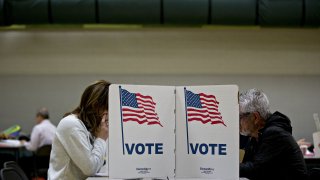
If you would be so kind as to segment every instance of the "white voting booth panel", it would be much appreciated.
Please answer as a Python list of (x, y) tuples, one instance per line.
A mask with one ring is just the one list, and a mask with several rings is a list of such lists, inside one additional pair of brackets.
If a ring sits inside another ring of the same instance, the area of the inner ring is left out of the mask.
[(313, 133), (314, 151), (315, 157), (320, 158), (320, 131), (316, 132)]
[(314, 153), (315, 157), (319, 158), (320, 156), (320, 122), (318, 113), (314, 113), (313, 116), (314, 118), (317, 131), (318, 132), (314, 132), (313, 135), (314, 151)]
[(174, 112), (175, 108), (175, 95), (174, 93), (175, 87), (171, 86), (150, 86), (128, 85), (119, 85), (115, 84), (110, 86), (109, 101), (109, 178), (142, 178), (146, 177), (161, 178), (174, 178), (175, 158), (174, 150), (175, 148), (175, 116)]
[(219, 86), (196, 86), (176, 87), (176, 178), (205, 178), (229, 180), (239, 179), (239, 116), (238, 93), (238, 87), (235, 85), (221, 85)]
[(193, 179), (218, 179), (229, 180), (239, 179), (239, 120), (238, 87), (234, 85), (202, 86), (188, 86), (184, 87), (164, 86), (124, 85), (115, 84), (110, 86), (109, 103), (109, 177), (125, 179), (136, 178)]

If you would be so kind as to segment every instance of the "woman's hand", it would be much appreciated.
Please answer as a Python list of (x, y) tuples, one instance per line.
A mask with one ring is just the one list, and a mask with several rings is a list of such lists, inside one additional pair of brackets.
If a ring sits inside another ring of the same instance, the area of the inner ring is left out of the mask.
[(109, 134), (108, 120), (108, 116), (107, 112), (104, 112), (102, 118), (100, 125), (100, 127), (97, 133), (97, 137), (101, 138), (105, 140), (108, 138)]

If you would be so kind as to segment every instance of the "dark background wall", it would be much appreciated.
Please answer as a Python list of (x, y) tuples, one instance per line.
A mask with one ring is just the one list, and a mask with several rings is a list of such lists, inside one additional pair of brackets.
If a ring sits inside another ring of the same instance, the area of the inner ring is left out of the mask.
[(297, 26), (301, 27), (316, 26), (320, 25), (320, 0), (0, 0), (0, 24), (4, 25), (17, 24), (56, 24), (67, 23), (71, 24), (86, 23), (125, 24), (146, 24), (185, 25), (198, 24), (250, 25), (273, 26)]

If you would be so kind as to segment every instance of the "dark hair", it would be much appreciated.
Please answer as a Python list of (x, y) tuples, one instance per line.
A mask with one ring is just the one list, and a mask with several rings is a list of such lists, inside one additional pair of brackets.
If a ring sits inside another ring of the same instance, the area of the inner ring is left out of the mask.
[(87, 87), (83, 93), (81, 98), (80, 105), (72, 111), (68, 113), (65, 114), (65, 116), (72, 114), (74, 114), (78, 116), (78, 117), (84, 124), (88, 130), (92, 135), (95, 135), (100, 125), (103, 111), (108, 110), (108, 96), (110, 83), (104, 80), (99, 80), (92, 84)]

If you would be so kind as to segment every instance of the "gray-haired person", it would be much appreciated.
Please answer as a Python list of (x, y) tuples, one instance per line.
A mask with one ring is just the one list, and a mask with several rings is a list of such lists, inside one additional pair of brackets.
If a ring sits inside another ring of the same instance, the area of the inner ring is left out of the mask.
[(25, 146), (27, 150), (34, 151), (35, 151), (39, 148), (45, 145), (51, 145), (56, 131), (56, 126), (51, 123), (49, 119), (49, 113), (47, 108), (42, 108), (37, 111), (37, 112), (35, 120), (36, 120), (36, 124), (33, 128), (31, 134), (30, 141), (26, 142), (24, 141), (22, 142)]
[(254, 89), (250, 89), (240, 94), (239, 98), (240, 112), (239, 116), (240, 120), (240, 134), (252, 137), (250, 143), (247, 145), (244, 158), (240, 166), (240, 177), (245, 177), (251, 180), (273, 180), (277, 179), (286, 180), (302, 180), (307, 179), (307, 171), (303, 156), (299, 147), (292, 135), (292, 130), (291, 123), (288, 117), (279, 112), (270, 113), (270, 108), (269, 101), (265, 93), (260, 90)]

